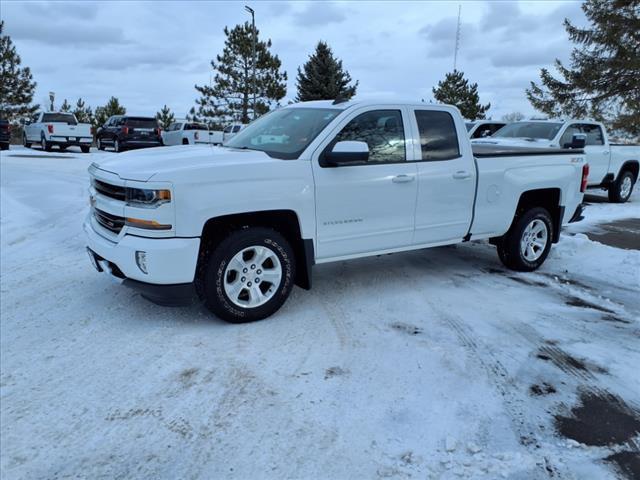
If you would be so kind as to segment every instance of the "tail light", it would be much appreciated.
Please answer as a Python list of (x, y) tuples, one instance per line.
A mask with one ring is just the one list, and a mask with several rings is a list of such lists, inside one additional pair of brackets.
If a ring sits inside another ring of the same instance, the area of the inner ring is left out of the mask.
[(583, 165), (582, 173), (582, 177), (580, 191), (583, 194), (586, 190), (587, 185), (588, 181), (589, 169), (589, 164), (584, 164), (586, 165)]
[(122, 133), (126, 135), (129, 134), (129, 127), (125, 126), (123, 127), (122, 128)]
[(195, 140), (199, 140), (199, 132), (197, 131), (195, 131), (194, 136)]
[(53, 134), (54, 132), (54, 126), (52, 124), (48, 124), (47, 126), (48, 132), (49, 134)]

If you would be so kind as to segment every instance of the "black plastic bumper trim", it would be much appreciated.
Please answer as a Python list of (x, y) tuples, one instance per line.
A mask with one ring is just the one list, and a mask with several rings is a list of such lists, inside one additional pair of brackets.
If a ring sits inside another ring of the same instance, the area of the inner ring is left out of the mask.
[(574, 223), (582, 220), (584, 217), (582, 214), (584, 210), (585, 206), (582, 202), (581, 205), (580, 203), (576, 209), (576, 210), (571, 218), (568, 223)]
[(137, 291), (145, 298), (156, 304), (164, 306), (184, 306), (192, 304), (197, 301), (198, 297), (194, 283), (171, 284), (165, 285), (147, 283), (127, 278), (122, 284)]

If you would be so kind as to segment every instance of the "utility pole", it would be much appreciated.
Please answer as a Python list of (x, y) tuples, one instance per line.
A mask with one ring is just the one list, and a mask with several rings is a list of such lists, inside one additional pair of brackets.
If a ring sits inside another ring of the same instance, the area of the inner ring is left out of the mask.
[(245, 6), (245, 10), (251, 14), (252, 20), (252, 31), (253, 35), (252, 48), (252, 80), (253, 102), (253, 119), (257, 118), (256, 117), (256, 42), (257, 40), (255, 22), (255, 13), (253, 9), (248, 6)]
[(457, 68), (457, 58), (459, 47), (460, 40), (461, 20), (461, 5), (459, 5), (459, 6), (456, 35), (455, 47), (454, 56), (454, 62), (453, 67), (455, 72)]

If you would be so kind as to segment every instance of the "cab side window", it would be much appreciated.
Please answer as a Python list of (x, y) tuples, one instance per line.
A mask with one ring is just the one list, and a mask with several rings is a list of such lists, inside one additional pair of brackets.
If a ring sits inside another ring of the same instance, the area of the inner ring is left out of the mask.
[(334, 143), (341, 141), (361, 141), (367, 143), (369, 150), (369, 156), (368, 163), (394, 163), (406, 161), (406, 154), (404, 128), (402, 120), (401, 110), (376, 110), (364, 113), (351, 120), (334, 139)]
[(458, 142), (458, 138), (453, 118), (448, 112), (433, 110), (416, 110), (415, 114), (420, 136), (420, 140), (422, 156), (422, 161), (434, 161), (449, 160), (460, 157), (460, 151)]
[(569, 148), (574, 134), (582, 133), (580, 125), (576, 124), (569, 125), (561, 137), (560, 142), (560, 148)]
[(598, 125), (586, 124), (581, 125), (582, 133), (586, 133), (586, 145), (604, 145), (604, 137), (601, 129)]

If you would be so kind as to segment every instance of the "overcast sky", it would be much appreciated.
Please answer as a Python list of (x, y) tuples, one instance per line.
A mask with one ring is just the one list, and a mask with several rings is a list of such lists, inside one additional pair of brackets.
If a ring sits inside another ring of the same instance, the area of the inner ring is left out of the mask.
[[(251, 2), (172, 2), (168, 1), (84, 2), (20, 2), (3, 0), (0, 15), (25, 64), (30, 67), (38, 84), (35, 102), (45, 103), (49, 91), (56, 91), (56, 105), (66, 98), (73, 104), (80, 95), (93, 107), (104, 104), (111, 95), (117, 96), (131, 114), (154, 114), (166, 103), (179, 117), (184, 116), (197, 97), (194, 84), (209, 83), (211, 75), (210, 61), (222, 50), (224, 42), (223, 28), (248, 20), (243, 4), (247, 3), (255, 9), (257, 25), (262, 39), (270, 38), (273, 43), (272, 52), (279, 56), (289, 76), (288, 91), (284, 103), (295, 96), (296, 68), (305, 62), (319, 40), (327, 41), (354, 79), (360, 80), (357, 98), (432, 100), (432, 87), (452, 69), (458, 8), (458, 2)], [(515, 110), (531, 116), (534, 112), (523, 93), (530, 81), (538, 79), (540, 67), (552, 66), (555, 58), (566, 60), (572, 50), (562, 23), (567, 16), (581, 24), (585, 21), (578, 1), (510, 2), (463, 2), (458, 69), (479, 86), (481, 101), (492, 105), (488, 115), (497, 118)]]

